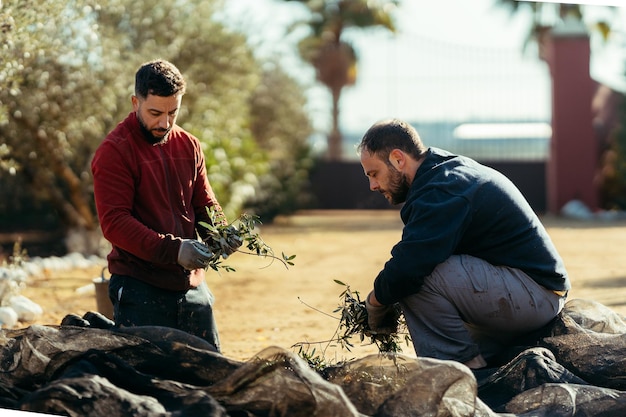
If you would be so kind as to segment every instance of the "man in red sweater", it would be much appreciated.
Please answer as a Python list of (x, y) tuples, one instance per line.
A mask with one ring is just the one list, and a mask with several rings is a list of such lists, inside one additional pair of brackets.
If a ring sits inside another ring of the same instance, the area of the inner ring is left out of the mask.
[[(114, 320), (117, 326), (131, 326), (152, 325), (176, 328), (205, 339), (220, 351), (219, 339), (212, 308), (214, 298), (205, 281), (204, 271), (212, 254), (204, 243), (198, 240), (198, 232), (202, 236), (203, 228), (198, 228), (198, 221), (210, 222), (206, 207), (222, 210), (207, 179), (204, 155), (198, 139), (178, 126), (176, 120), (186, 86), (184, 78), (174, 65), (164, 60), (157, 60), (143, 64), (138, 70), (135, 79), (135, 93), (132, 97), (133, 110), (104, 140), (96, 151), (92, 163), (95, 202), (104, 237), (113, 245), (108, 257), (108, 267), (111, 274), (108, 292), (114, 307)], [(223, 214), (221, 220), (226, 223)]]

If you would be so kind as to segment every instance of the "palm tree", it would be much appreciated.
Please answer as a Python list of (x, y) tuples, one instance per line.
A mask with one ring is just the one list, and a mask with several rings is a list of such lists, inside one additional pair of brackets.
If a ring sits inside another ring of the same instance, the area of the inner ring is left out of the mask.
[(346, 29), (355, 27), (360, 28), (381, 27), (395, 33), (395, 26), (390, 12), (398, 5), (399, 0), (284, 0), (300, 2), (310, 10), (309, 18), (305, 21), (296, 23), (301, 26), (303, 23), (309, 27), (310, 33), (299, 42), (299, 52), (302, 58), (316, 69), (316, 79), (324, 84), (330, 91), (332, 99), (332, 129), (328, 136), (327, 160), (340, 160), (342, 156), (342, 137), (339, 127), (339, 102), (341, 94), (343, 88), (354, 84), (357, 78), (357, 55), (352, 45), (341, 37)]
[[(496, 4), (510, 9), (512, 14), (520, 13), (521, 8), (530, 7), (533, 20), (527, 36), (526, 43), (536, 42), (540, 43), (542, 37), (549, 28), (553, 25), (542, 22), (543, 15), (554, 15), (555, 9), (557, 14), (560, 19), (572, 18), (579, 21), (583, 21), (584, 10), (582, 4), (553, 3), (513, 0), (496, 0)], [(595, 29), (599, 31), (606, 41), (611, 29), (607, 22), (603, 21), (599, 21), (595, 23)]]

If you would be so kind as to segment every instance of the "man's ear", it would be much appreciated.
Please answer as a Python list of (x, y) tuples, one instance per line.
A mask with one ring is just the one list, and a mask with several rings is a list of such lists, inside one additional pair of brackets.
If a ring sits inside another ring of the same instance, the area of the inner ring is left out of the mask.
[(402, 170), (405, 165), (406, 161), (406, 156), (402, 151), (398, 149), (395, 149), (390, 152), (389, 157), (389, 161), (393, 167), (394, 166), (397, 170)]
[(133, 95), (131, 97), (131, 101), (133, 108), (134, 111), (137, 111), (139, 106), (139, 100), (137, 96)]

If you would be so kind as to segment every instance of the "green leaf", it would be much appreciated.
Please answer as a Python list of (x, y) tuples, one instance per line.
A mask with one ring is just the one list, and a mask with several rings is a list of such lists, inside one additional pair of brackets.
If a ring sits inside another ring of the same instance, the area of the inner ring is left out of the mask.
[[(257, 232), (253, 231), (256, 223), (260, 223), (257, 216), (249, 215), (244, 213), (234, 222), (229, 225), (225, 224), (225, 217), (222, 212), (217, 210), (213, 207), (207, 207), (206, 210), (210, 220), (211, 224), (204, 222), (199, 222), (200, 226), (204, 227), (206, 237), (204, 241), (214, 255), (209, 262), (208, 266), (216, 271), (221, 268), (229, 272), (236, 271), (231, 267), (220, 264), (220, 258), (224, 259), (228, 258), (232, 242), (246, 242), (245, 246), (249, 252), (242, 251), (241, 249), (237, 249), (238, 252), (280, 260), (286, 267), (295, 265), (292, 261), (295, 257), (295, 255), (286, 256), (283, 251), (282, 258), (275, 257), (271, 247), (266, 244)], [(238, 227), (234, 225), (238, 223)]]

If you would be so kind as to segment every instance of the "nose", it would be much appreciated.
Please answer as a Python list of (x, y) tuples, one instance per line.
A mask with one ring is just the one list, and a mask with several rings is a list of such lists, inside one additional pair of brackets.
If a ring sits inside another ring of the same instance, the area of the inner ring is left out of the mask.
[(371, 178), (369, 178), (369, 182), (370, 190), (372, 191), (376, 191), (378, 188), (379, 190), (379, 185), (377, 181), (375, 179)]
[(166, 114), (159, 119), (159, 127), (164, 129), (168, 129), (171, 125), (173, 118), (171, 115)]

